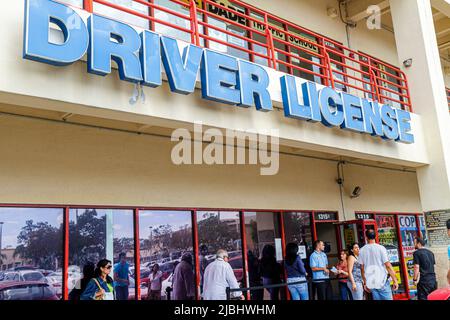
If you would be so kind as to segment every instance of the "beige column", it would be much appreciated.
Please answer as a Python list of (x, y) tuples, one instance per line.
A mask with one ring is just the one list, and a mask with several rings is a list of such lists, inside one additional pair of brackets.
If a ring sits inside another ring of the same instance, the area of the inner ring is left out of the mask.
[[(425, 131), (425, 137), (430, 165), (418, 169), (417, 172), (422, 208), (425, 213), (430, 211), (450, 209), (450, 119), (444, 82), (435, 32), (430, 0), (390, 0), (391, 10), (399, 59), (399, 63), (403, 66), (403, 60), (412, 59), (412, 67), (403, 68), (408, 78), (414, 112), (421, 116)], [(442, 234), (442, 245), (432, 245), (431, 248), (435, 253), (437, 260), (437, 266), (438, 280), (441, 287), (446, 284), (446, 275), (448, 268), (448, 260), (445, 242), (450, 240), (444, 238), (447, 234)]]

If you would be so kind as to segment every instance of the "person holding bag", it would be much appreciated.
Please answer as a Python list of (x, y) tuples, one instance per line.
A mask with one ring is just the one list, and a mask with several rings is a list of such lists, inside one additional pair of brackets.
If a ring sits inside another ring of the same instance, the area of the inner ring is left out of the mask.
[(111, 261), (106, 259), (101, 259), (97, 264), (95, 271), (95, 277), (90, 280), (86, 288), (82, 294), (79, 300), (115, 300), (114, 283), (113, 279), (108, 275), (111, 273), (112, 265)]

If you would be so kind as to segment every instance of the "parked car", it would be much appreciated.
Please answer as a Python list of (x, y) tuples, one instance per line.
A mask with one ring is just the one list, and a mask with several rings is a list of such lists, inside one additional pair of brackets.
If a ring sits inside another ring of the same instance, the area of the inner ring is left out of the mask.
[(48, 284), (44, 282), (38, 281), (5, 281), (0, 283), (0, 300), (59, 300), (54, 289)]
[(242, 256), (236, 256), (234, 257), (229, 259), (229, 263), (233, 269), (234, 274), (238, 282), (241, 282), (243, 279), (243, 265)]

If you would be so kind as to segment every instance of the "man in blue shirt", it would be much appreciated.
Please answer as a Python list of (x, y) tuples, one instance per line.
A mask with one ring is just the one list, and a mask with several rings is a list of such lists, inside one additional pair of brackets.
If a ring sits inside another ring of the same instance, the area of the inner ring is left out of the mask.
[(310, 266), (312, 271), (313, 279), (313, 298), (316, 291), (318, 300), (332, 300), (332, 292), (329, 277), (330, 270), (328, 268), (328, 260), (326, 255), (324, 252), (325, 246), (323, 241), (316, 240), (313, 245), (315, 251), (311, 254), (310, 259)]
[(126, 261), (126, 254), (123, 252), (119, 254), (119, 262), (115, 264), (114, 269), (114, 276), (116, 295), (116, 300), (128, 300), (129, 290), (128, 292), (129, 282), (129, 265)]

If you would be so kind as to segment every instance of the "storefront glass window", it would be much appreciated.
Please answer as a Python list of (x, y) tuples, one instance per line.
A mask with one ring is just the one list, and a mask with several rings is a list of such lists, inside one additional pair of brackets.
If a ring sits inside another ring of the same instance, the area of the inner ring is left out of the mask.
[(416, 218), (415, 216), (407, 215), (399, 215), (398, 218), (401, 236), (402, 246), (405, 266), (407, 271), (408, 285), (410, 296), (413, 297), (417, 295), (417, 289), (413, 282), (414, 275), (413, 254), (415, 250), (414, 243), (414, 238), (420, 235), (419, 234), (417, 226)]
[[(279, 283), (283, 276), (281, 266), (283, 259), (282, 239), (281, 239), (278, 213), (268, 212), (245, 212), (244, 215), (247, 246), (247, 250), (249, 281), (250, 287), (272, 284), (275, 284), (275, 279)], [(267, 290), (251, 290), (251, 300), (269, 300), (275, 296), (279, 298), (280, 291), (278, 288), (270, 292)], [(272, 260), (266, 259), (267, 252), (272, 252)], [(273, 270), (272, 274), (269, 270)]]
[(286, 240), (286, 243), (292, 242), (296, 243), (299, 247), (299, 254), (302, 259), (304, 263), (309, 264), (308, 261), (309, 254), (313, 252), (313, 246), (312, 248), (313, 241), (311, 227), (311, 222), (310, 213), (300, 212), (289, 212), (284, 214), (284, 224)]
[[(146, 210), (139, 212), (140, 263), (141, 267), (140, 273), (141, 277), (141, 298), (145, 299), (148, 295), (150, 273), (155, 264), (159, 265), (159, 269), (162, 273), (161, 299), (167, 299), (167, 294), (166, 289), (172, 286), (173, 273), (177, 264), (181, 261), (183, 253), (191, 253), (192, 261), (194, 262), (192, 228), (192, 216), (190, 211), (154, 211)], [(194, 263), (192, 264), (192, 274), (190, 275), (192, 279), (192, 288), (195, 288), (194, 277)]]
[(46, 294), (61, 297), (62, 293), (63, 242), (63, 209), (35, 208), (0, 208), (0, 281), (41, 281), (47, 284), (41, 288), (32, 286), (20, 288), (3, 288), (0, 299), (11, 300), (23, 299), (23, 292), (29, 292), (29, 299), (46, 299)]
[(228, 251), (229, 258), (229, 262), (232, 267), (237, 280), (240, 282), (243, 280), (243, 273), (242, 250), (240, 231), (240, 225), (239, 212), (235, 211), (197, 211), (198, 235), (199, 242), (200, 284), (202, 289), (203, 274), (208, 264), (214, 261), (216, 252), (220, 249), (224, 249)]
[(398, 235), (396, 229), (395, 215), (376, 215), (376, 221), (378, 229), (379, 243), (384, 246), (387, 250), (388, 256), (393, 268), (396, 273), (399, 286), (398, 291), (393, 293), (396, 294), (405, 293), (405, 284), (403, 280), (403, 274), (402, 267), (400, 261), (400, 253), (399, 248)]
[[(119, 253), (125, 253), (127, 262), (129, 265), (130, 273), (132, 273), (134, 268), (134, 241), (133, 210), (128, 210), (90, 209), (70, 209), (69, 216), (69, 282), (68, 284), (69, 292), (80, 285), (79, 281), (82, 277), (82, 271), (84, 266), (90, 263), (97, 264), (100, 259), (107, 259), (112, 261), (114, 265), (119, 262)], [(134, 277), (130, 274), (130, 283), (128, 287), (128, 299), (134, 299), (135, 295), (135, 288)], [(110, 277), (114, 277), (113, 270)]]
[[(135, 26), (146, 29), (149, 29), (149, 20), (140, 17), (136, 15), (127, 13), (123, 11), (115, 9), (105, 5), (94, 2), (93, 8), (95, 13), (100, 14), (113, 19)], [(149, 7), (138, 2), (131, 0), (107, 0), (107, 2), (127, 8), (132, 10), (138, 13), (148, 15), (149, 13)]]

